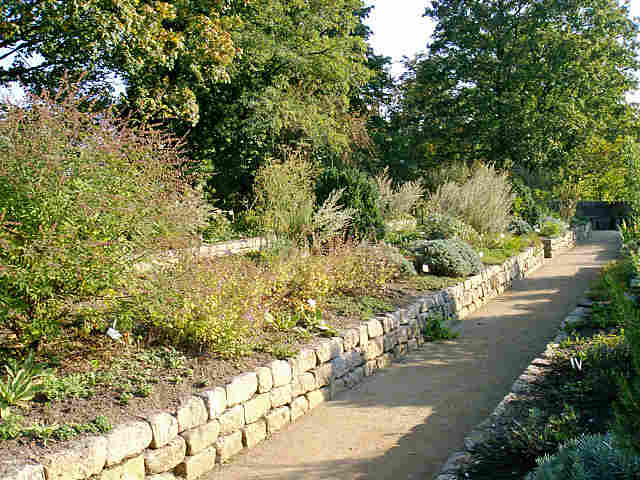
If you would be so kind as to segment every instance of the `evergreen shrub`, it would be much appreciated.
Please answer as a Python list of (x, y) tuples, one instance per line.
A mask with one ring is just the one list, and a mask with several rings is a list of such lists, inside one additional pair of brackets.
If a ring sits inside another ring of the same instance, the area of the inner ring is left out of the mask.
[(423, 219), (423, 223), (420, 230), (424, 232), (425, 238), (431, 240), (457, 238), (470, 243), (476, 243), (479, 239), (479, 235), (471, 226), (460, 220), (450, 215), (438, 213), (431, 213)]
[(423, 241), (414, 245), (412, 249), (416, 256), (416, 264), (418, 271), (422, 270), (422, 265), (426, 264), (429, 268), (429, 273), (442, 276), (455, 277), (465, 277), (470, 275), (479, 273), (482, 268), (482, 263), (477, 253), (473, 250), (471, 246), (457, 239), (450, 239), (446, 240), (440, 239), (434, 240)]

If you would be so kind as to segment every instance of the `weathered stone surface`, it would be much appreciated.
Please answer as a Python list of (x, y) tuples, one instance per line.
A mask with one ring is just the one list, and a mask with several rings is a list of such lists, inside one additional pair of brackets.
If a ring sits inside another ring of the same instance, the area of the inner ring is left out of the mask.
[(211, 446), (193, 456), (188, 456), (174, 469), (175, 473), (186, 480), (192, 480), (197, 478), (213, 469), (215, 466), (216, 454), (216, 450), (215, 446)]
[(265, 439), (267, 435), (267, 424), (265, 419), (261, 419), (253, 423), (246, 426), (242, 429), (243, 439), (244, 444), (248, 449), (256, 445)]
[(244, 421), (248, 424), (253, 423), (266, 414), (271, 407), (270, 393), (264, 393), (256, 396), (252, 399), (244, 403)]
[(278, 407), (290, 403), (292, 398), (292, 392), (291, 385), (287, 384), (273, 389), (269, 392), (271, 404), (272, 407)]
[(393, 353), (394, 358), (399, 358), (407, 354), (407, 345), (405, 344), (399, 344), (394, 348)]
[(105, 465), (107, 454), (107, 438), (92, 436), (75, 441), (63, 451), (45, 454), (41, 460), (47, 480), (77, 480), (84, 479), (101, 471)]
[(306, 394), (306, 397), (308, 401), (309, 409), (310, 410), (314, 408), (320, 404), (330, 399), (330, 392), (329, 388), (325, 387), (317, 390), (312, 391)]
[(227, 402), (227, 406), (231, 407), (247, 400), (257, 391), (258, 386), (258, 382), (256, 373), (251, 372), (234, 377), (230, 384), (226, 385)]
[(105, 436), (107, 440), (107, 450), (106, 465), (107, 467), (118, 464), (124, 459), (139, 454), (143, 451), (151, 444), (152, 438), (152, 431), (150, 425), (144, 421), (135, 421), (118, 425)]
[(377, 368), (381, 369), (382, 368), (386, 368), (391, 366), (393, 359), (393, 355), (389, 353), (386, 353), (377, 358), (376, 363)]
[(329, 384), (331, 394), (331, 398), (335, 398), (337, 394), (347, 390), (347, 384), (344, 378), (338, 378), (340, 379), (335, 379)]
[(398, 339), (397, 332), (390, 332), (392, 333), (388, 333), (383, 336), (383, 349), (386, 353), (387, 352), (393, 349), (398, 342)]
[(287, 384), (291, 382), (292, 376), (292, 369), (290, 365), (287, 361), (281, 360), (276, 360), (269, 365), (272, 373), (273, 381), (273, 387), (279, 387)]
[(370, 360), (365, 363), (364, 368), (364, 372), (365, 376), (372, 376), (377, 368), (377, 364), (376, 360)]
[(219, 418), (220, 426), (221, 427), (220, 434), (226, 435), (234, 431), (238, 430), (245, 425), (245, 419), (244, 414), (245, 410), (243, 405), (237, 405), (225, 411)]
[(33, 461), (4, 460), (0, 462), (0, 479), (7, 480), (45, 480), (45, 475), (43, 466)]
[(309, 348), (304, 348), (299, 350), (295, 357), (288, 360), (292, 368), (292, 372), (295, 377), (316, 367), (317, 363), (317, 357), (316, 353), (313, 349)]
[(407, 344), (408, 351), (412, 351), (418, 349), (418, 343), (416, 338), (412, 338), (414, 339), (410, 339)]
[(339, 355), (343, 353), (344, 349), (343, 342), (341, 338), (334, 338), (323, 341), (316, 346), (315, 350), (318, 360), (320, 364), (327, 362)]
[(357, 350), (352, 350), (354, 351), (344, 353), (342, 356), (345, 360), (347, 366), (347, 370), (352, 370), (355, 368), (364, 364), (364, 360), (361, 352)]
[(267, 367), (260, 367), (256, 369), (256, 373), (258, 382), (258, 393), (264, 393), (270, 391), (273, 386), (273, 379), (271, 369)]
[(369, 338), (373, 338), (378, 337), (383, 335), (384, 331), (382, 325), (380, 321), (376, 319), (372, 319), (366, 322)]
[(382, 324), (383, 330), (385, 334), (391, 332), (393, 328), (393, 323), (392, 316), (390, 315), (386, 315), (382, 317), (381, 316), (380, 320)]
[(332, 377), (332, 371), (333, 371), (331, 363), (327, 363), (320, 366), (313, 371), (316, 381), (317, 386), (320, 387), (328, 385)]
[(146, 473), (151, 474), (166, 472), (175, 468), (178, 464), (182, 462), (185, 457), (186, 451), (186, 442), (181, 436), (177, 436), (165, 446), (158, 449), (145, 451), (144, 456)]
[(358, 346), (360, 337), (359, 329), (348, 329), (343, 332), (343, 343), (345, 352), (347, 352)]
[(309, 409), (309, 402), (305, 396), (301, 396), (296, 398), (292, 401), (290, 406), (291, 422), (293, 422), (305, 414), (306, 414)]
[(178, 422), (175, 416), (165, 412), (149, 414), (145, 419), (149, 423), (152, 434), (152, 440), (150, 444), (150, 447), (155, 449), (160, 448), (168, 443), (178, 435)]
[(331, 360), (332, 370), (332, 377), (341, 377), (347, 373), (348, 367), (346, 360), (343, 356), (339, 356)]
[(121, 464), (104, 470), (97, 476), (97, 480), (145, 480), (145, 470), (144, 455), (139, 455), (126, 461)]
[(374, 359), (382, 354), (384, 350), (383, 345), (383, 337), (379, 336), (367, 342), (367, 344), (363, 351), (364, 360), (366, 361)]
[(178, 476), (177, 478), (173, 473), (169, 472), (165, 472), (159, 474), (151, 475), (146, 477), (146, 480), (178, 480)]
[(209, 419), (212, 420), (218, 418), (218, 416), (224, 412), (227, 406), (226, 395), (226, 389), (221, 387), (216, 387), (216, 388), (198, 393), (197, 396), (203, 399), (206, 408), (208, 412)]
[(359, 345), (362, 347), (366, 346), (369, 340), (368, 331), (366, 324), (361, 324), (359, 327)]
[(209, 414), (202, 398), (194, 396), (190, 396), (183, 401), (176, 411), (176, 416), (178, 424), (179, 433), (203, 424), (207, 422), (209, 418)]
[(288, 406), (283, 406), (273, 410), (267, 414), (265, 418), (267, 425), (267, 430), (270, 434), (281, 429), (286, 424), (290, 423), (290, 410)]
[(238, 431), (224, 437), (220, 437), (216, 443), (216, 449), (221, 463), (228, 461), (231, 457), (239, 452), (243, 449), (243, 435), (241, 431)]
[(364, 367), (358, 367), (344, 377), (347, 388), (352, 388), (356, 385), (360, 383), (364, 378)]
[(292, 396), (295, 397), (302, 395), (316, 388), (316, 384), (315, 377), (312, 372), (306, 372), (294, 378), (291, 385), (292, 391)]
[(181, 434), (185, 440), (187, 447), (187, 455), (193, 456), (208, 447), (214, 444), (221, 430), (220, 424), (218, 420), (213, 420), (205, 424), (186, 431)]

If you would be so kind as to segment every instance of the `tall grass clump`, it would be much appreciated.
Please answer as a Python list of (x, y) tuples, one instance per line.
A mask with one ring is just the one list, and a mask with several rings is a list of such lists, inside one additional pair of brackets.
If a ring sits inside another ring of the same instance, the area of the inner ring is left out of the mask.
[(96, 318), (96, 309), (134, 282), (133, 264), (156, 252), (174, 248), (189, 248), (197, 245), (201, 228), (206, 224), (208, 209), (200, 196), (181, 175), (179, 166), (184, 163), (177, 140), (153, 128), (130, 128), (110, 111), (92, 112), (87, 100), (79, 97), (73, 87), (62, 85), (63, 93), (54, 98), (46, 94), (31, 97), (26, 107), (3, 105), (3, 114), (0, 118), (0, 326), (13, 331), (23, 346), (37, 344), (59, 334), (63, 326), (89, 322)]
[(398, 186), (394, 187), (393, 182), (388, 173), (388, 166), (383, 171), (378, 174), (374, 179), (378, 188), (379, 196), (379, 209), (385, 221), (391, 221), (411, 217), (411, 211), (417, 204), (424, 195), (424, 190), (418, 181), (411, 181), (403, 183)]
[(471, 226), (479, 233), (500, 233), (505, 231), (509, 224), (511, 207), (515, 198), (507, 173), (496, 172), (493, 166), (479, 165), (466, 182), (460, 184), (453, 182), (448, 182), (442, 185), (429, 198), (427, 204), (428, 211), (454, 216), (461, 219)]

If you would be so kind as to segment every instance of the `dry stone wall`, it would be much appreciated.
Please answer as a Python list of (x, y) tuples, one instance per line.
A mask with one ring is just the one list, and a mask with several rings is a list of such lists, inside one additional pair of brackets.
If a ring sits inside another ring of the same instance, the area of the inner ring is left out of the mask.
[(227, 385), (206, 390), (185, 399), (176, 410), (168, 412), (152, 412), (139, 420), (119, 425), (106, 435), (83, 438), (70, 443), (64, 450), (50, 453), (41, 458), (24, 462), (0, 458), (0, 478), (4, 480), (156, 480), (195, 479), (213, 468), (216, 463), (224, 463), (245, 448), (251, 448), (337, 394), (356, 385), (379, 369), (387, 367), (395, 360), (424, 343), (423, 333), (435, 316), (450, 326), (511, 286), (512, 282), (529, 274), (543, 263), (542, 249), (530, 248), (499, 266), (493, 266), (455, 286), (420, 297), (408, 307), (376, 317), (344, 331), (337, 337), (321, 340), (300, 351), (287, 361), (278, 360), (236, 377)]

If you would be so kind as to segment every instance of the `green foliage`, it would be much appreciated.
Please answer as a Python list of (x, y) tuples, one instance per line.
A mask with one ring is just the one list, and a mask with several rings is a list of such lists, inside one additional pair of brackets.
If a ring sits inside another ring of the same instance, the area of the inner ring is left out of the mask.
[(539, 200), (536, 196), (533, 188), (520, 178), (514, 175), (512, 178), (512, 183), (514, 191), (516, 195), (513, 205), (513, 213), (516, 217), (521, 219), (530, 225), (534, 225), (538, 224), (540, 219), (544, 212)]
[(528, 480), (585, 480), (632, 479), (640, 476), (640, 457), (629, 455), (616, 446), (616, 439), (610, 434), (601, 435), (582, 435), (565, 443), (554, 455), (546, 455), (537, 460), (538, 467), (525, 478)]
[(344, 206), (354, 210), (350, 233), (359, 236), (372, 236), (376, 238), (383, 238), (385, 230), (384, 220), (379, 207), (379, 192), (372, 179), (362, 172), (352, 167), (341, 168), (331, 167), (323, 171), (318, 178), (316, 186), (316, 194), (319, 202), (325, 201), (333, 191), (343, 190), (341, 201)]
[(43, 365), (36, 363), (32, 352), (27, 356), (21, 363), (12, 358), (8, 359), (4, 368), (6, 372), (6, 380), (0, 380), (0, 418), (5, 418), (9, 413), (10, 406), (21, 406), (31, 399), (42, 390), (42, 379), (49, 374), (49, 370)]
[(457, 238), (469, 243), (477, 243), (479, 240), (479, 235), (472, 227), (461, 220), (448, 214), (438, 213), (432, 213), (422, 219), (420, 229), (424, 234), (424, 238), (430, 240)]
[(437, 315), (429, 315), (426, 320), (426, 324), (423, 328), (422, 333), (426, 341), (434, 341), (455, 339), (460, 335), (456, 332), (452, 332), (449, 328), (444, 325), (444, 319), (441, 314)]
[(554, 238), (559, 237), (563, 235), (567, 232), (567, 226), (562, 220), (552, 217), (546, 217), (541, 221), (541, 225), (539, 234), (544, 237)]
[(100, 434), (107, 433), (113, 428), (107, 418), (101, 415), (97, 416), (93, 421), (83, 424), (72, 423), (60, 425), (55, 424), (51, 425), (44, 425), (36, 424), (29, 426), (24, 426), (24, 418), (17, 415), (11, 415), (5, 419), (0, 419), (0, 440), (10, 440), (21, 437), (41, 441), (46, 445), (47, 441), (51, 440), (64, 441), (71, 439), (81, 434)]
[(375, 177), (375, 181), (378, 188), (379, 198), (379, 202), (378, 209), (381, 213), (385, 221), (389, 221), (408, 217), (413, 209), (423, 196), (424, 190), (418, 182), (406, 182), (394, 188), (392, 179), (389, 176), (389, 170), (387, 166), (385, 169)]
[(428, 265), (428, 271), (433, 274), (451, 277), (465, 277), (470, 275), (479, 273), (482, 269), (482, 263), (478, 255), (471, 246), (457, 239), (450, 239), (446, 240), (436, 240), (422, 241), (415, 244), (412, 248), (416, 255), (416, 262), (417, 270), (424, 270), (423, 265)]
[(532, 226), (526, 221), (520, 218), (516, 217), (511, 220), (507, 230), (511, 233), (518, 236), (531, 234), (534, 231)]
[(435, 212), (456, 217), (463, 220), (479, 233), (501, 233), (505, 231), (510, 221), (510, 211), (515, 197), (507, 174), (496, 171), (493, 166), (478, 165), (468, 180), (462, 184), (458, 184), (451, 182), (440, 186), (437, 191), (430, 196), (427, 202), (427, 208)]

